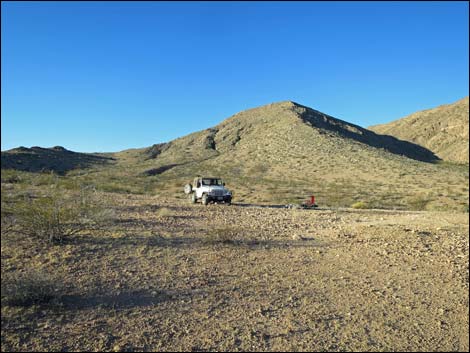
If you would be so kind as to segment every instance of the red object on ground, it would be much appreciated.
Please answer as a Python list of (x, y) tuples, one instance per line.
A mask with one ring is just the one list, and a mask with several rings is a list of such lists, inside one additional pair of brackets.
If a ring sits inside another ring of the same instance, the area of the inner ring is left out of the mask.
[(315, 196), (313, 195), (312, 194), (310, 204), (313, 205), (315, 204)]

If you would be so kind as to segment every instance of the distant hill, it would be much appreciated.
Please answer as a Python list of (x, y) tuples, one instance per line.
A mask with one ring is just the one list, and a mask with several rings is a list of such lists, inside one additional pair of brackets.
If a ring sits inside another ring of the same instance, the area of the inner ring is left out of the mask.
[(51, 148), (34, 147), (30, 148), (20, 147), (1, 152), (1, 169), (13, 169), (32, 172), (53, 171), (59, 174), (63, 174), (70, 170), (88, 168), (94, 165), (102, 165), (112, 160), (112, 158), (95, 154), (73, 152), (60, 146), (56, 146)]
[(389, 135), (423, 146), (434, 152), (440, 159), (451, 161), (465, 163), (469, 163), (469, 96), (452, 104), (442, 105), (436, 108), (420, 111), (395, 121), (385, 124), (372, 126), (368, 128), (376, 133)]

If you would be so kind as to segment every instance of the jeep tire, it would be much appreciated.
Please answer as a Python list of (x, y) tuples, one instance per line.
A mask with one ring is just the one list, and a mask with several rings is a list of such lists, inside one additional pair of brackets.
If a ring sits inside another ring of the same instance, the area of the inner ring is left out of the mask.
[(192, 189), (192, 185), (190, 184), (186, 184), (184, 187), (184, 193), (189, 194), (193, 191)]
[(209, 202), (209, 198), (207, 194), (203, 194), (202, 199), (202, 203), (203, 205), (207, 205)]
[(197, 201), (196, 193), (194, 191), (191, 196), (191, 203), (195, 204)]

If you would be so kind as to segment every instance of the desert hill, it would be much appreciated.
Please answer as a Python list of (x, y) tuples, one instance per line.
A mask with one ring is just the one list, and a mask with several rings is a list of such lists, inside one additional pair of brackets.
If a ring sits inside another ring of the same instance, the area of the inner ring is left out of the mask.
[(469, 163), (469, 96), (452, 104), (442, 105), (438, 107), (413, 113), (413, 114), (386, 124), (376, 125), (368, 128), (376, 133), (389, 135), (424, 146), (435, 153), (440, 159), (463, 163)]
[[(146, 151), (149, 158), (155, 158), (160, 155), (177, 153), (180, 160), (185, 158), (185, 153), (180, 152), (191, 150), (192, 158), (208, 158), (237, 150), (241, 146), (251, 146), (251, 142), (268, 144), (277, 141), (278, 137), (287, 131), (286, 137), (291, 138), (291, 142), (298, 145), (315, 143), (319, 141), (327, 143), (326, 137), (343, 138), (353, 143), (359, 142), (372, 147), (383, 149), (395, 154), (406, 156), (413, 159), (430, 162), (438, 159), (432, 152), (418, 145), (397, 139), (391, 136), (383, 136), (353, 124), (335, 118), (323, 113), (290, 101), (272, 104), (252, 109), (236, 114), (215, 127), (189, 135), (166, 144), (155, 144)], [(306, 140), (300, 136), (296, 136), (301, 130), (316, 132), (321, 136), (311, 136), (311, 140)]]
[(435, 162), (439, 159), (426, 148), (388, 136), (383, 136), (312, 109), (290, 101), (285, 101), (239, 112), (214, 127), (185, 136), (166, 143), (154, 145), (148, 148), (124, 151), (114, 154), (123, 170), (132, 170), (135, 175), (153, 182), (158, 193), (165, 193), (170, 190), (175, 194), (181, 190), (181, 185), (197, 175), (211, 174), (223, 176), (235, 190), (238, 200), (261, 203), (298, 201), (310, 194), (315, 194), (331, 205), (349, 205), (355, 201), (365, 200), (376, 207), (387, 207), (414, 202), (421, 205), (430, 202), (455, 202), (439, 195), (438, 187), (433, 191), (434, 178), (437, 183), (450, 178), (464, 184), (468, 174), (462, 169), (452, 170)]
[(1, 169), (13, 169), (32, 172), (49, 171), (53, 171), (59, 174), (63, 174), (70, 170), (87, 168), (94, 165), (102, 165), (110, 161), (112, 158), (94, 154), (74, 152), (66, 149), (60, 146), (49, 148), (35, 147), (30, 148), (22, 147), (15, 148), (7, 151), (1, 152)]
[[(96, 185), (105, 191), (152, 194), (183, 198), (182, 186), (197, 175), (210, 175), (223, 177), (234, 193), (234, 202), (265, 204), (283, 204), (300, 202), (312, 194), (316, 196), (319, 203), (326, 206), (349, 206), (358, 202), (365, 207), (416, 209), (464, 209), (468, 203), (468, 169), (458, 165), (442, 164), (432, 152), (411, 142), (403, 141), (391, 136), (383, 136), (358, 126), (290, 101), (284, 101), (242, 111), (224, 120), (216, 126), (184, 136), (169, 142), (156, 144), (147, 148), (132, 149), (101, 156), (82, 155), (86, 162), (85, 167), (94, 166), (93, 170), (68, 175)], [(19, 167), (29, 164), (21, 159), (22, 153), (10, 151), (2, 154), (2, 169)], [(57, 160), (67, 164), (62, 171), (75, 167), (82, 168), (76, 161), (71, 167), (69, 158), (76, 155), (47, 149)], [(30, 167), (22, 169), (31, 171), (43, 169), (37, 165), (42, 159), (35, 158), (35, 168)], [(113, 163), (103, 163), (113, 157)]]

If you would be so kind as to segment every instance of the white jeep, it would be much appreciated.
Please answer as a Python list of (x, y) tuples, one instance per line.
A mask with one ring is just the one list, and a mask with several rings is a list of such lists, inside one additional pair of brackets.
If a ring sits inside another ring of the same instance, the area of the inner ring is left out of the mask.
[(191, 202), (195, 203), (199, 200), (201, 200), (202, 204), (206, 205), (210, 202), (222, 202), (226, 203), (230, 206), (232, 199), (232, 193), (225, 187), (225, 183), (220, 178), (204, 177), (198, 177), (194, 179), (193, 184), (185, 184), (184, 191), (187, 195), (191, 194)]

